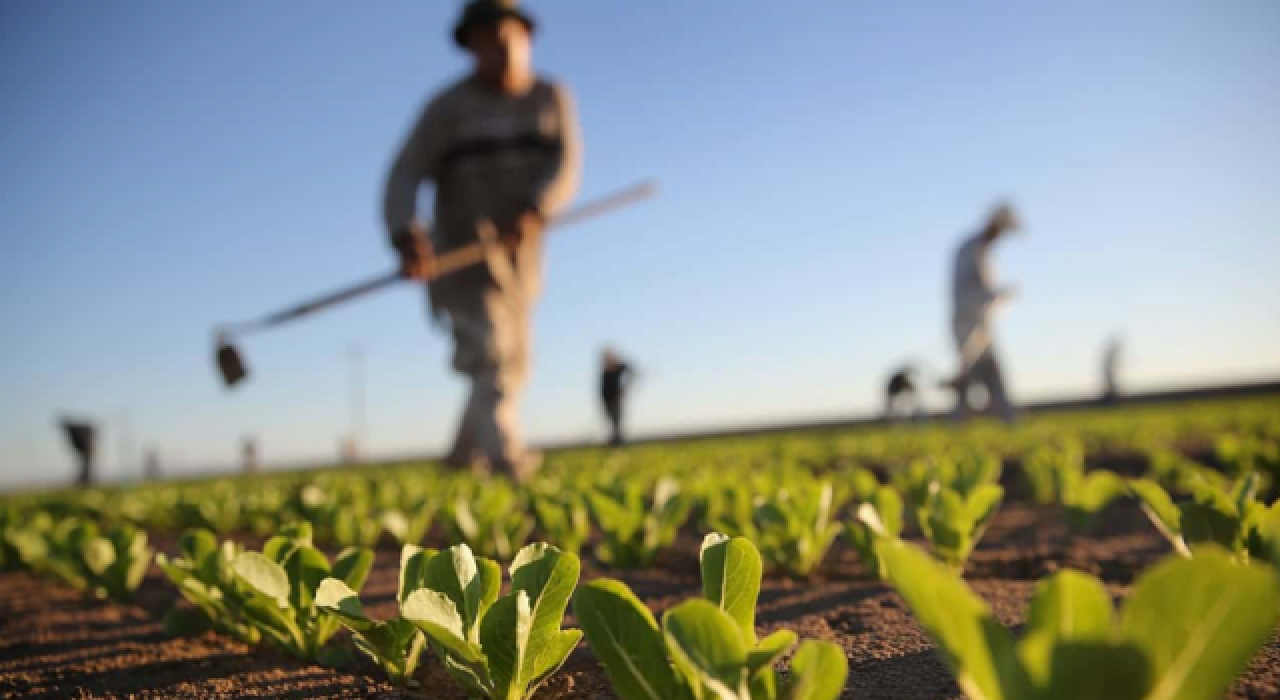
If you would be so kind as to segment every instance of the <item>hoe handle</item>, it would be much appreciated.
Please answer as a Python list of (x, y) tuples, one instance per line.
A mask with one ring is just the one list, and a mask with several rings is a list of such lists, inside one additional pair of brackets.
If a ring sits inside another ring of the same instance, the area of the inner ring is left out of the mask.
[[(268, 328), (288, 322), (326, 308), (375, 292), (405, 279), (398, 269), (368, 279), (276, 312), (255, 321), (224, 326), (219, 329), (219, 337), (238, 335)], [(644, 182), (580, 206), (551, 221), (548, 226), (548, 230), (570, 226), (648, 198), (655, 192), (653, 183)], [(486, 260), (492, 246), (502, 243), (482, 243), (478, 242), (442, 254), (434, 258), (426, 281), (431, 281)]]

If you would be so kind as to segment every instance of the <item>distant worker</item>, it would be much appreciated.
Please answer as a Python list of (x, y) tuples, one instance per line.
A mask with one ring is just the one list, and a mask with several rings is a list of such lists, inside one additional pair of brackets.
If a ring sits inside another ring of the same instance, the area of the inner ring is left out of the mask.
[(892, 421), (901, 418), (918, 418), (922, 412), (915, 376), (917, 371), (912, 365), (905, 365), (891, 375), (886, 387), (885, 406), (885, 420)]
[(162, 474), (162, 470), (160, 458), (158, 450), (153, 448), (146, 451), (144, 462), (144, 476), (149, 480), (157, 480), (161, 478)]
[(246, 473), (256, 472), (259, 467), (259, 453), (257, 439), (251, 436), (243, 437), (241, 445), (242, 469)]
[(996, 307), (1010, 300), (1015, 295), (1011, 287), (996, 288), (989, 259), (991, 248), (1003, 237), (1019, 229), (1020, 224), (1014, 209), (1008, 204), (1001, 204), (992, 211), (986, 223), (980, 231), (964, 241), (955, 254), (953, 277), (953, 303), (952, 328), (960, 362), (960, 369), (955, 379), (948, 384), (957, 394), (955, 416), (961, 419), (967, 417), (971, 410), (971, 389), (975, 386), (983, 386), (987, 395), (986, 409), (1007, 423), (1012, 423), (1017, 415), (1011, 404), (993, 344), (991, 319)]
[(1102, 365), (1102, 370), (1104, 389), (1103, 400), (1107, 403), (1114, 403), (1120, 397), (1119, 378), (1119, 367), (1123, 351), (1123, 340), (1118, 336), (1113, 336), (1108, 342), (1103, 352)]
[(602, 356), (601, 396), (605, 414), (611, 428), (610, 445), (621, 446), (625, 441), (622, 424), (624, 399), (634, 375), (633, 369), (611, 349), (605, 349)]
[(63, 418), (60, 422), (61, 429), (77, 459), (77, 472), (76, 483), (81, 487), (87, 487), (92, 484), (97, 444), (97, 431), (95, 425), (87, 421), (67, 418)]
[[(526, 383), (530, 360), (530, 317), (541, 286), (542, 233), (546, 222), (563, 210), (578, 188), (580, 151), (576, 111), (567, 87), (535, 75), (531, 61), (535, 20), (511, 1), (475, 0), (467, 4), (453, 32), (454, 41), (472, 56), (472, 72), (430, 100), (389, 171), (384, 204), (385, 222), (407, 278), (427, 279), (436, 254), (499, 236), (509, 249), (480, 265), (441, 278), (429, 284), (428, 297), (432, 317), (439, 326), (451, 329), (455, 345), (452, 366), (471, 380), (471, 390), (447, 464), (460, 468), (492, 469), (521, 481), (534, 474), (541, 456), (526, 449), (519, 428), (519, 401)], [(435, 186), (434, 221), (428, 233), (416, 220), (418, 188), (427, 181)]]

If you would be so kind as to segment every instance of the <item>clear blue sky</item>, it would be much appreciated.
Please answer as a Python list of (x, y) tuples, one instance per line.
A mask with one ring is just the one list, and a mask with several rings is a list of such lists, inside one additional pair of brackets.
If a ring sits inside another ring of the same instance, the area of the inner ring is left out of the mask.
[[(634, 398), (634, 426), (641, 431), (859, 412), (875, 407), (886, 371), (908, 355), (950, 369), (945, 282), (952, 248), (998, 196), (1014, 197), (1030, 229), (998, 254), (998, 273), (1022, 292), (998, 328), (1013, 389), (1022, 398), (1095, 390), (1101, 344), (1115, 331), (1127, 338), (1126, 376), (1137, 387), (1280, 375), (1280, 4), (1269, 0), (1051, 3), (650, 2), (548, 0), (529, 4), (544, 22), (536, 56), (541, 69), (573, 84), (588, 144), (583, 198), (650, 176), (661, 182), (660, 199), (566, 233), (548, 249), (548, 287), (538, 315), (536, 373), (524, 411), (532, 437), (549, 439), (599, 434), (593, 381), (601, 344), (614, 342), (650, 371)], [(390, 265), (377, 213), (385, 167), (424, 98), (466, 68), (446, 38), (457, 4), (443, 0), (222, 2), (12, 0), (0, 6), (0, 354), (0, 483), (65, 479), (72, 465), (51, 424), (63, 409), (101, 416), (117, 429), (106, 447), (108, 477), (133, 476), (141, 459), (122, 463), (118, 428), (127, 422), (135, 454), (153, 445), (173, 472), (235, 463), (241, 434), (257, 433), (266, 461), (332, 457), (347, 422), (345, 348), (362, 342), (368, 364), (369, 449), (380, 454), (439, 449), (451, 434), (464, 387), (447, 369), (448, 341), (427, 329), (421, 295), (408, 287), (245, 343), (256, 378), (236, 394), (222, 391), (210, 365), (210, 330), (216, 322), (248, 317)]]

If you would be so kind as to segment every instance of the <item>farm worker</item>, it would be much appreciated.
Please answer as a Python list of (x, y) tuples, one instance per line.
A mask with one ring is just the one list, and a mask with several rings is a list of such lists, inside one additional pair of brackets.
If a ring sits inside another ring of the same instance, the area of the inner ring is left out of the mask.
[(910, 365), (904, 365), (891, 375), (886, 385), (885, 402), (885, 420), (892, 422), (901, 417), (916, 418), (921, 416), (922, 410), (917, 392), (916, 369)]
[(1103, 401), (1109, 403), (1114, 403), (1120, 396), (1119, 378), (1119, 367), (1123, 350), (1123, 341), (1119, 335), (1111, 337), (1104, 350), (1102, 361), (1102, 371), (1104, 388)]
[(954, 261), (952, 330), (960, 362), (960, 370), (950, 385), (957, 393), (956, 418), (965, 418), (970, 410), (970, 390), (975, 384), (985, 388), (988, 398), (986, 409), (1010, 424), (1015, 418), (1015, 411), (1010, 402), (998, 360), (993, 345), (991, 318), (997, 306), (1011, 299), (1014, 293), (1010, 287), (996, 288), (989, 259), (991, 248), (1005, 236), (1021, 227), (1017, 216), (1010, 204), (1001, 204), (992, 211), (982, 229), (964, 241), (956, 252)]
[[(394, 162), (385, 187), (384, 220), (407, 277), (426, 278), (435, 254), (499, 236), (506, 246), (485, 263), (432, 281), (428, 290), (429, 308), (437, 326), (451, 330), (455, 345), (452, 367), (470, 379), (471, 389), (447, 464), (457, 467), (490, 468), (522, 481), (532, 475), (540, 464), (540, 455), (525, 448), (519, 425), (518, 408), (530, 365), (530, 317), (541, 286), (542, 231), (545, 223), (563, 209), (578, 189), (580, 149), (576, 111), (567, 87), (535, 75), (531, 61), (535, 20), (512, 1), (476, 0), (467, 4), (455, 27), (452, 39), (472, 57), (473, 71), (433, 98), (426, 106)], [(434, 221), (428, 233), (415, 221), (418, 187), (426, 181), (435, 186)]]
[(600, 392), (604, 410), (611, 429), (610, 445), (619, 446), (625, 442), (622, 427), (623, 403), (626, 392), (634, 375), (631, 366), (621, 359), (613, 349), (607, 348), (603, 351)]

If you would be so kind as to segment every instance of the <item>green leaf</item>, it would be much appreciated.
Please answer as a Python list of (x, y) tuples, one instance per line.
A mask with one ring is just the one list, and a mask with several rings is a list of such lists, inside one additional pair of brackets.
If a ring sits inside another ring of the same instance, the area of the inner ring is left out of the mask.
[(688, 678), (697, 680), (701, 686), (708, 688), (721, 697), (738, 694), (746, 681), (746, 649), (736, 622), (727, 613), (706, 600), (692, 599), (675, 606), (663, 616), (663, 630), (668, 649), (677, 667), (682, 669)]
[(215, 535), (207, 530), (198, 528), (185, 531), (180, 540), (179, 545), (182, 555), (194, 564), (199, 565), (205, 558), (214, 554), (219, 547)]
[(797, 641), (797, 635), (790, 630), (783, 629), (777, 631), (761, 640), (753, 649), (749, 650), (746, 663), (749, 674), (753, 676), (761, 669), (769, 668), (781, 658)]
[(713, 532), (705, 537), (702, 545), (700, 558), (703, 594), (705, 598), (730, 615), (737, 624), (741, 632), (744, 645), (749, 648), (756, 644), (754, 620), (762, 572), (762, 562), (758, 551), (750, 541), (744, 538), (731, 538)]
[(290, 584), (288, 575), (284, 568), (262, 554), (254, 552), (242, 552), (234, 559), (233, 567), (236, 574), (244, 583), (259, 593), (276, 602), (277, 606), (282, 608), (289, 607)]
[(574, 599), (573, 609), (592, 650), (604, 666), (614, 692), (623, 700), (688, 700), (693, 697), (682, 684), (669, 664), (662, 636), (650, 611), (622, 582), (606, 578), (595, 580), (580, 587)]
[(96, 535), (81, 546), (81, 555), (87, 569), (96, 576), (102, 576), (116, 560), (115, 549), (110, 540)]
[(321, 582), (330, 575), (329, 562), (322, 552), (310, 545), (298, 545), (288, 556), (283, 564), (290, 583), (289, 603), (297, 610), (309, 609), (313, 604), (313, 597)]
[(848, 662), (841, 649), (832, 643), (810, 640), (801, 644), (791, 662), (791, 677), (786, 695), (787, 700), (835, 700), (841, 694), (848, 672)]
[(1029, 682), (1017, 658), (1013, 640), (984, 604), (955, 573), (934, 561), (918, 548), (902, 542), (881, 539), (879, 551), (887, 566), (891, 582), (907, 603), (920, 625), (934, 641), (961, 688), (971, 700), (1019, 700), (1030, 696)]
[(315, 603), (316, 607), (336, 615), (343, 623), (351, 629), (362, 632), (367, 631), (374, 626), (374, 622), (368, 618), (356, 593), (349, 588), (342, 580), (334, 578), (326, 578), (321, 583), (315, 597)]
[(426, 549), (410, 543), (402, 547), (400, 562), (400, 575), (397, 593), (397, 600), (402, 603), (410, 593), (421, 588), (426, 585), (426, 566), (429, 560), (438, 553), (434, 550)]
[(371, 570), (374, 560), (374, 553), (367, 549), (348, 548), (339, 553), (333, 564), (332, 576), (342, 581), (352, 589), (357, 591), (362, 588)]
[(511, 566), (512, 592), (525, 592), (530, 599), (532, 620), (528, 646), (528, 658), (524, 660), (520, 680), (523, 685), (528, 685), (544, 674), (547, 668), (563, 662), (563, 658), (555, 659), (562, 651), (553, 644), (560, 636), (560, 625), (579, 577), (580, 565), (577, 557), (546, 544), (533, 544), (525, 547), (518, 553)]
[(442, 551), (430, 559), (426, 565), (425, 582), (429, 589), (443, 593), (452, 600), (464, 622), (465, 637), (473, 641), (478, 630), (478, 624), (486, 609), (497, 597), (501, 583), (501, 571), (496, 562), (485, 559), (477, 560), (465, 543)]
[(1040, 687), (1040, 697), (1046, 700), (1071, 700), (1101, 698), (1120, 700), (1140, 700), (1146, 697), (1151, 684), (1151, 669), (1145, 655), (1137, 646), (1097, 640), (1081, 641), (1059, 640), (1052, 648), (1044, 676), (1047, 680)]
[(1220, 697), (1270, 634), (1280, 608), (1280, 583), (1272, 569), (1235, 563), (1225, 552), (1211, 549), (1200, 550), (1194, 559), (1168, 559), (1140, 577), (1122, 613), (1120, 626), (1121, 638), (1142, 648), (1152, 663), (1156, 684), (1146, 700), (1207, 700)]
[(1147, 479), (1129, 480), (1129, 489), (1141, 502), (1141, 506), (1151, 522), (1164, 537), (1172, 543), (1177, 551), (1184, 556), (1191, 556), (1182, 537), (1181, 513), (1165, 489), (1155, 482)]
[(485, 658), (478, 645), (468, 640), (463, 620), (451, 598), (446, 594), (428, 589), (420, 589), (411, 593), (402, 606), (401, 615), (420, 629), (437, 644), (452, 654), (469, 663), (482, 663)]
[(1096, 640), (1109, 638), (1113, 624), (1113, 612), (1111, 598), (1104, 587), (1097, 579), (1077, 571), (1062, 571), (1039, 583), (1030, 602), (1027, 627), (1027, 633), (1042, 632), (1049, 633), (1058, 639), (1077, 640)]
[(486, 612), (480, 626), (481, 647), (486, 658), (496, 697), (501, 698), (523, 698), (525, 684), (522, 679), (531, 675), (525, 667), (533, 621), (533, 615), (528, 594), (523, 590), (498, 599)]

